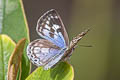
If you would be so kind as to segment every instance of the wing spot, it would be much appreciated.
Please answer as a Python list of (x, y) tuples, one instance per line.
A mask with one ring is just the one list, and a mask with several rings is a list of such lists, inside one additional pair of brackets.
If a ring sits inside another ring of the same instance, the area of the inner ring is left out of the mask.
[(50, 17), (48, 17), (49, 22), (50, 21)]
[(54, 24), (52, 28), (56, 30), (60, 28), (60, 26), (55, 24)]
[(49, 30), (54, 33), (56, 31), (52, 28)]
[(57, 33), (62, 32), (61, 28), (58, 28), (57, 31)]
[(53, 33), (49, 33), (50, 37), (54, 38), (54, 34)]
[(53, 33), (49, 33), (50, 37), (54, 38), (54, 34), (55, 30), (52, 28), (49, 30)]
[(55, 16), (56, 19), (58, 19), (58, 16)]
[(52, 29), (47, 25), (45, 25), (45, 28), (49, 30)]
[(33, 55), (30, 56), (33, 58)]
[(47, 19), (46, 23), (49, 24), (50, 23)]
[(49, 17), (54, 18), (52, 15)]
[(35, 47), (34, 49), (34, 53), (39, 53), (40, 51), (40, 47)]
[(37, 60), (38, 59), (33, 60), (36, 62)]
[(42, 31), (42, 27), (40, 27), (39, 29), (40, 33)]

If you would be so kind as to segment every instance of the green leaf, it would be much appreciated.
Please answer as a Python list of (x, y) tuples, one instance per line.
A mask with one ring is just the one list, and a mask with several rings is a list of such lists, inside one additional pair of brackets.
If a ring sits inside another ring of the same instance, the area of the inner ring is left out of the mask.
[(8, 62), (9, 58), (12, 53), (14, 49), (16, 44), (6, 35), (0, 35), (0, 80), (7, 80), (7, 74), (8, 66)]
[[(21, 67), (20, 66), (22, 65), (20, 65), (22, 57), (22, 55), (25, 43), (26, 39), (24, 38), (20, 40), (17, 44), (14, 50), (14, 51), (10, 57), (8, 65), (8, 80), (16, 80), (17, 75), (18, 71), (18, 69), (20, 69), (20, 73), (18, 74), (21, 74)], [(21, 79), (21, 76), (20, 77)]]
[(74, 76), (74, 72), (72, 66), (66, 62), (61, 62), (54, 67), (54, 68), (47, 70), (45, 70), (41, 67), (37, 68), (33, 73), (30, 73), (32, 74), (28, 76), (26, 80), (73, 80)]
[[(29, 32), (28, 27), (25, 16), (23, 8), (22, 1), (20, 0), (0, 0), (0, 33), (5, 34), (6, 34), (11, 37), (14, 41), (18, 42), (20, 39), (25, 38), (27, 39), (26, 44), (27, 45), (29, 41)], [(29, 75), (30, 69), (30, 63), (27, 57), (26, 52), (26, 45), (25, 47), (22, 59), (22, 71), (21, 80), (25, 80), (25, 78)]]

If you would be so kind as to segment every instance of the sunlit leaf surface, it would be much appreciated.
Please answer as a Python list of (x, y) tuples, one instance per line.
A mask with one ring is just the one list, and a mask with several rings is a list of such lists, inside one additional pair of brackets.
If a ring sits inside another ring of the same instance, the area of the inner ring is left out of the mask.
[(8, 64), (9, 57), (10, 57), (14, 49), (16, 44), (6, 35), (0, 35), (0, 80), (7, 80), (7, 76)]
[(48, 70), (45, 70), (41, 67), (37, 68), (34, 72), (30, 73), (32, 74), (28, 76), (26, 80), (73, 80), (74, 76), (74, 74), (72, 66), (65, 62), (62, 62), (58, 64), (53, 68)]

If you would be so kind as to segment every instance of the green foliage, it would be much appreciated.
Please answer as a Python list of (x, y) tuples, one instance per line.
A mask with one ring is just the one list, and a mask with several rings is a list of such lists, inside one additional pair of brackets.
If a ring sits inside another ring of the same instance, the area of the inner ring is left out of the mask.
[(0, 80), (7, 80), (8, 64), (9, 58), (11, 55), (14, 49), (16, 44), (6, 35), (0, 35)]
[(37, 68), (31, 75), (30, 74), (26, 80), (73, 80), (74, 75), (72, 66), (65, 62), (62, 62), (58, 64), (53, 68), (48, 70), (45, 70), (41, 67)]
[[(23, 7), (21, 2), (19, 1), (21, 0), (0, 0), (0, 19), (1, 17), (0, 22), (0, 31), (2, 34), (6, 34), (11, 37), (14, 41), (18, 42), (18, 40), (20, 40), (22, 38), (27, 38), (27, 42), (26, 45), (28, 44), (29, 40), (29, 35), (27, 25), (25, 22), (26, 21), (24, 17), (23, 8), (21, 7)], [(22, 72), (21, 79), (24, 80), (28, 75), (30, 71), (29, 72), (30, 68), (30, 64), (28, 59), (26, 55), (26, 49), (25, 47), (22, 59)]]

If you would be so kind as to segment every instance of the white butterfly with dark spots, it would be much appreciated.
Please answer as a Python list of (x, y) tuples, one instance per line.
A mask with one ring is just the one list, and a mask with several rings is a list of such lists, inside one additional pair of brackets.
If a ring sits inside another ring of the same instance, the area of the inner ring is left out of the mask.
[(27, 55), (31, 62), (36, 65), (39, 66), (43, 66), (45, 70), (47, 70), (52, 67), (60, 61), (63, 60), (68, 60), (71, 55), (71, 54), (79, 40), (81, 40), (84, 35), (90, 30), (88, 29), (83, 32), (79, 34), (74, 38), (73, 39), (70, 43), (69, 45), (69, 40), (68, 35), (62, 21), (61, 20), (61, 19), (56, 10), (52, 9), (48, 11), (42, 16), (41, 16), (37, 23), (36, 32), (37, 30), (37, 33), (44, 39), (39, 39), (35, 40), (30, 43), (29, 44), (27, 47)]

